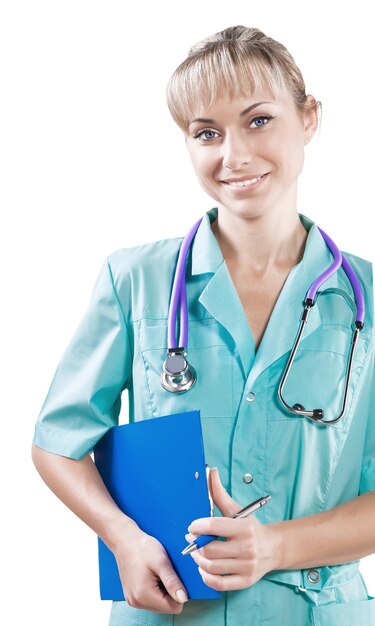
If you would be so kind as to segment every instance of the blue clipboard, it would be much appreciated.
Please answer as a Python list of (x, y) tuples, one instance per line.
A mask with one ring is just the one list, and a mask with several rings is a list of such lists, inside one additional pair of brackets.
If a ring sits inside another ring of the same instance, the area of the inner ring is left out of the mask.
[[(95, 464), (111, 496), (122, 511), (134, 520), (143, 531), (157, 539), (164, 547), (176, 572), (185, 585), (189, 599), (212, 599), (221, 597), (221, 593), (205, 584), (198, 571), (198, 566), (189, 555), (184, 556), (180, 553), (187, 544), (185, 537), (188, 525), (195, 519), (210, 516), (210, 506), (206, 473), (200, 411), (189, 411), (112, 427), (98, 442), (93, 449)], [(102, 600), (125, 600), (115, 557), (103, 541), (98, 536), (100, 595)]]

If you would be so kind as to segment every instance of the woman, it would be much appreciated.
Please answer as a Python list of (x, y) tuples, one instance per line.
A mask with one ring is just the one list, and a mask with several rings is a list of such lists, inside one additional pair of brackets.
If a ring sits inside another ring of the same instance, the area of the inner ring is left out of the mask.
[[(32, 458), (42, 477), (55, 494), (103, 539), (116, 557), (127, 602), (113, 602), (110, 625), (143, 624), (205, 626), (375, 624), (375, 599), (370, 597), (358, 567), (360, 558), (375, 551), (375, 446), (372, 264), (358, 257), (346, 255), (362, 286), (365, 300), (365, 325), (359, 334), (349, 383), (346, 410), (341, 420), (325, 425), (289, 412), (278, 398), (278, 387), (294, 341), (308, 287), (332, 262), (332, 255), (315, 223), (297, 212), (297, 181), (303, 167), (304, 149), (318, 128), (318, 102), (305, 92), (304, 80), (286, 48), (257, 29), (236, 25), (196, 44), (170, 79), (167, 92), (169, 110), (184, 135), (198, 180), (217, 205), (205, 214), (192, 243), (186, 267), (189, 331), (188, 354), (199, 377), (187, 394), (168, 393), (159, 380), (167, 349), (167, 330), (171, 283), (182, 238), (172, 238), (113, 252), (102, 266), (86, 313), (59, 364), (36, 425)], [(192, 521), (188, 541), (202, 533), (226, 537), (192, 553), (206, 584), (222, 592), (220, 600), (186, 601), (185, 590), (162, 545), (117, 508), (104, 486), (90, 456), (93, 446), (111, 426), (117, 425), (123, 389), (129, 390), (130, 421), (200, 408), (206, 463), (219, 469), (210, 474), (210, 489), (219, 516)], [(354, 300), (352, 287), (342, 267), (322, 285), (284, 388), (285, 401), (310, 407), (323, 406), (325, 420), (333, 420), (340, 414), (351, 338)], [(273, 499), (255, 514), (240, 520), (230, 519), (242, 506), (268, 493)]]

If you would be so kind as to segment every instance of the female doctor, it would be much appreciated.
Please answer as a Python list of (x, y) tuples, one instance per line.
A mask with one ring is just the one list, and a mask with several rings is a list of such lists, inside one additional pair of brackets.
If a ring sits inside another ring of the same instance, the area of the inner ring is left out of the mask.
[[(317, 130), (319, 102), (305, 92), (303, 77), (286, 47), (256, 29), (236, 25), (195, 44), (169, 81), (167, 95), (169, 110), (184, 135), (195, 172), (204, 190), (215, 200), (216, 206), (205, 213), (188, 250), (185, 274), (189, 332), (185, 356), (198, 375), (194, 384), (185, 393), (173, 393), (161, 384), (161, 374), (167, 358), (169, 305), (178, 256), (184, 236), (115, 251), (106, 258), (96, 280), (89, 307), (61, 359), (36, 424), (32, 453), (36, 468), (50, 489), (99, 536), (116, 555), (126, 600), (112, 603), (110, 625), (248, 626), (375, 625), (375, 604), (358, 569), (360, 558), (375, 552), (375, 428), (372, 264), (352, 254), (344, 254), (355, 275), (363, 298), (362, 309), (342, 264), (320, 285), (298, 348), (280, 399), (279, 385), (297, 334), (309, 287), (333, 262), (333, 254), (315, 222), (297, 211), (297, 181), (303, 167), (304, 149)], [(211, 466), (210, 488), (216, 509), (216, 517), (191, 520), (187, 541), (203, 533), (224, 537), (192, 553), (206, 584), (222, 592), (220, 600), (187, 601), (186, 591), (161, 544), (120, 511), (105, 488), (90, 455), (95, 443), (118, 421), (122, 390), (129, 392), (129, 422), (195, 409), (200, 409), (206, 461)], [(272, 498), (265, 507), (245, 519), (231, 519), (243, 506), (267, 493)], [(353, 331), (361, 307), (364, 323), (360, 322), (346, 391), (345, 384)], [(323, 408), (320, 421), (303, 413), (303, 409)], [(344, 396), (347, 407), (339, 420)]]

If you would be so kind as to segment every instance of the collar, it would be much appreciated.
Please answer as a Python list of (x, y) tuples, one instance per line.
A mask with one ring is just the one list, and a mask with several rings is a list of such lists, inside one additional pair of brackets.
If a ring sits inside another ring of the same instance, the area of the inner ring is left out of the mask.
[(192, 262), (191, 271), (192, 275), (207, 273), (215, 273), (224, 260), (220, 247), (211, 228), (211, 223), (216, 220), (219, 208), (215, 207), (205, 213), (201, 223), (198, 228), (192, 244)]
[[(312, 283), (332, 262), (332, 257), (316, 224), (304, 215), (298, 214), (308, 233), (303, 258), (290, 272), (276, 303), (259, 347), (256, 354), (253, 340), (241, 301), (232, 280), (217, 241), (211, 229), (211, 223), (217, 218), (218, 208), (214, 207), (204, 215), (191, 246), (192, 259), (191, 270), (193, 275), (208, 273), (212, 274), (199, 297), (199, 301), (213, 317), (219, 321), (233, 338), (244, 373), (250, 386), (259, 374), (271, 363), (290, 350), (297, 330), (304, 300), (308, 289)], [(304, 335), (305, 338), (319, 326), (321, 322), (319, 307), (315, 305), (312, 309)], [(324, 288), (334, 288), (338, 286), (337, 272), (324, 283)]]
[[(214, 207), (206, 212), (197, 231), (192, 244), (192, 257), (191, 274), (194, 275), (206, 273), (215, 273), (224, 261), (222, 253), (219, 245), (214, 234), (211, 229), (211, 223), (216, 220), (218, 213), (218, 208)], [(304, 215), (299, 213), (299, 217), (304, 227), (308, 232), (303, 258), (300, 262), (293, 270), (299, 270), (303, 268), (310, 280), (310, 284), (332, 263), (332, 256), (317, 226), (311, 219)], [(337, 287), (337, 272), (325, 284), (325, 287)], [(306, 284), (306, 293), (309, 286)]]

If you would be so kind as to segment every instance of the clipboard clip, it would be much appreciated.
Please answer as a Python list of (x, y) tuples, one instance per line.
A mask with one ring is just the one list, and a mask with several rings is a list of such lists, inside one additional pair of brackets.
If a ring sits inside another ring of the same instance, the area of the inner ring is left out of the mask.
[(206, 469), (206, 474), (208, 493), (210, 505), (210, 516), (213, 517), (214, 515), (214, 504), (213, 500), (211, 496), (209, 484), (209, 479), (210, 469), (208, 464), (205, 465)]

